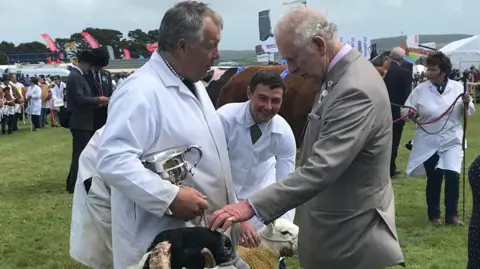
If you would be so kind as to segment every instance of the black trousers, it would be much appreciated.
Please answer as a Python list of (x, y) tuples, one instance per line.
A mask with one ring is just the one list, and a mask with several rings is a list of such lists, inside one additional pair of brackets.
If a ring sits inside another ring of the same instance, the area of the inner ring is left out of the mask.
[(445, 209), (445, 218), (447, 223), (452, 217), (458, 216), (458, 205), (460, 185), (460, 176), (458, 172), (440, 169), (435, 169), (439, 159), (439, 154), (435, 154), (423, 163), (427, 174), (426, 195), (426, 199), (428, 210), (428, 216), (430, 220), (439, 219), (441, 215), (440, 204), (441, 191), (443, 179), (445, 177), (445, 189), (444, 187), (445, 195), (444, 201)]
[(405, 123), (403, 120), (401, 121), (395, 122), (393, 123), (392, 134), (392, 147), (391, 156), (390, 173), (392, 177), (397, 169), (396, 163), (396, 159), (398, 154), (398, 150)]
[(72, 157), (69, 174), (68, 174), (66, 182), (66, 188), (67, 192), (72, 193), (74, 192), (75, 185), (77, 177), (78, 171), (78, 166), (79, 158), (81, 153), (87, 145), (94, 133), (94, 131), (86, 130), (81, 130), (71, 129), (72, 138)]
[(31, 121), (34, 128), (35, 129), (39, 129), (41, 126), (41, 115), (31, 115)]
[(1, 122), (2, 134), (11, 134), (14, 130), (15, 115), (3, 115)]
[(14, 118), (13, 127), (13, 131), (18, 131), (18, 123), (20, 116), (20, 114), (19, 113), (15, 113), (13, 116)]

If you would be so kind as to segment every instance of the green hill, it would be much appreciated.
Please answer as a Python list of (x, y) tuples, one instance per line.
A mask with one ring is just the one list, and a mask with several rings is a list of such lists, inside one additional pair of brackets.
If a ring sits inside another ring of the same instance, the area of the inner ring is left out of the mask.
[[(225, 62), (232, 61), (237, 62), (242, 66), (249, 65), (258, 64), (256, 60), (256, 54), (254, 50), (221, 50), (220, 53), (220, 62)], [(472, 36), (473, 35), (461, 34), (445, 34), (441, 35), (419, 35), (420, 43), (435, 42), (438, 48), (440, 48), (451, 42)], [(395, 47), (400, 45), (403, 40), (406, 40), (407, 36), (397, 36), (395, 37), (390, 37), (374, 39), (372, 40), (372, 44), (377, 44), (377, 50), (381, 51), (384, 50), (389, 50)], [(276, 56), (276, 60), (278, 61), (278, 56)]]

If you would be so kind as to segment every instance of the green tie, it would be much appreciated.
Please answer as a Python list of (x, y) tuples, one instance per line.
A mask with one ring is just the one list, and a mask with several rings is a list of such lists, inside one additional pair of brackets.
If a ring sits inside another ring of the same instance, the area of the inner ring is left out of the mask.
[(252, 142), (252, 144), (255, 144), (261, 136), (262, 134), (262, 132), (258, 124), (256, 124), (250, 127), (250, 131)]

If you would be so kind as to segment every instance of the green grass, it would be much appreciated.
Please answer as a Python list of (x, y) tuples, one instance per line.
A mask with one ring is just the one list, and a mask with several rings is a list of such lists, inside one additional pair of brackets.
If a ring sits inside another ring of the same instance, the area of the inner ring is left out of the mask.
[[(72, 197), (65, 192), (65, 180), (69, 167), (71, 152), (71, 136), (67, 129), (46, 127), (37, 132), (29, 132), (29, 126), (20, 125), (21, 131), (11, 136), (0, 136), (0, 149), (2, 156), (0, 167), (0, 268), (10, 269), (21, 268), (42, 268), (46, 269), (69, 268), (84, 268), (69, 257), (69, 235)], [(454, 269), (466, 267), (467, 227), (446, 227), (434, 228), (429, 225), (427, 220), (424, 194), (425, 180), (418, 178), (394, 179), (398, 231), (408, 268), (413, 269)], [(470, 118), (467, 135), (469, 148), (467, 152), (467, 167), (480, 151), (480, 119), (474, 116)], [(409, 153), (403, 146), (413, 135), (411, 125), (405, 130), (399, 154), (399, 166), (404, 168)], [(468, 220), (471, 210), (471, 193), (467, 182), (467, 219)], [(288, 259), (287, 263), (290, 269), (300, 269), (296, 259)]]

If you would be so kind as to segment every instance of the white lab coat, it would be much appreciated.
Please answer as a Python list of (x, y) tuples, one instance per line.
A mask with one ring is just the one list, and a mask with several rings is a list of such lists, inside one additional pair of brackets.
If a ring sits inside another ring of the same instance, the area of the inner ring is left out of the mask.
[[(428, 132), (435, 133), (439, 131), (446, 122), (445, 128), (438, 134), (429, 134), (425, 132), (417, 126), (415, 130), (413, 147), (409, 157), (406, 172), (408, 176), (417, 176), (422, 177), (426, 175), (423, 163), (437, 152), (440, 157), (436, 168), (454, 171), (460, 173), (463, 156), (462, 146), (463, 132), (462, 122), (463, 120), (463, 99), (459, 98), (449, 119), (447, 114), (434, 124), (422, 125)], [(442, 95), (439, 94), (436, 87), (429, 80), (418, 85), (411, 93), (404, 105), (416, 108), (419, 115), (418, 122), (428, 122), (437, 118), (452, 104), (457, 97), (464, 92), (463, 85), (457, 81), (449, 80)], [(473, 102), (469, 102), (468, 115), (470, 116), (476, 111)], [(403, 107), (401, 115), (406, 115), (409, 109)]]
[[(186, 227), (201, 224), (200, 218), (189, 223), (174, 217), (165, 216), (165, 212), (178, 193), (179, 188), (164, 180), (141, 164), (140, 158), (175, 146), (199, 145), (203, 150), (203, 157), (193, 170), (194, 176), (188, 175), (184, 184), (195, 188), (208, 197), (209, 207), (207, 215), (229, 203), (236, 202), (232, 180), (226, 142), (221, 123), (204, 87), (201, 82), (195, 83), (198, 100), (178, 77), (174, 75), (157, 53), (153, 53), (149, 61), (120, 85), (111, 99), (108, 108), (108, 114), (117, 116), (108, 118), (102, 135), (97, 158), (97, 172), (111, 187), (112, 235), (114, 268), (123, 269), (138, 263), (151, 242), (158, 233), (167, 229)], [(238, 224), (226, 232), (235, 246), (239, 233)], [(186, 155), (189, 165), (198, 157), (194, 151)]]
[[(98, 146), (103, 129), (103, 127), (96, 132), (80, 155), (79, 162), (79, 167), (72, 206), (72, 216), (70, 238), (70, 255), (79, 262), (94, 269), (108, 269), (113, 267), (111, 225), (110, 190), (109, 185), (99, 177), (96, 171), (96, 159), (98, 150)], [(88, 178), (92, 178), (92, 183), (88, 195), (86, 191), (84, 183)]]
[[(296, 144), (292, 129), (284, 119), (279, 115), (275, 115), (268, 123), (262, 124), (262, 135), (253, 146), (249, 128), (253, 123), (248, 120), (251, 116), (249, 109), (250, 101), (247, 102), (226, 104), (217, 110), (223, 125), (228, 147), (233, 180), (235, 188), (235, 192), (238, 200), (246, 200), (256, 192), (261, 189), (284, 178), (295, 170), (296, 150)], [(265, 225), (257, 218), (255, 217), (249, 220), (257, 231)], [(293, 222), (295, 214), (294, 208), (281, 217)]]
[(50, 101), (50, 106), (56, 110), (59, 110), (59, 107), (55, 107), (54, 104), (54, 100), (58, 99), (63, 101), (64, 94), (64, 90), (66, 86), (67, 85), (63, 82), (59, 82), (61, 83), (59, 85), (55, 83), (53, 88), (49, 89), (52, 93), (52, 97)]
[(40, 115), (42, 106), (41, 95), (42, 90), (41, 89), (38, 85), (31, 85), (27, 90), (26, 94), (27, 98), (31, 96), (31, 98), (28, 103), (28, 110), (30, 115)]

